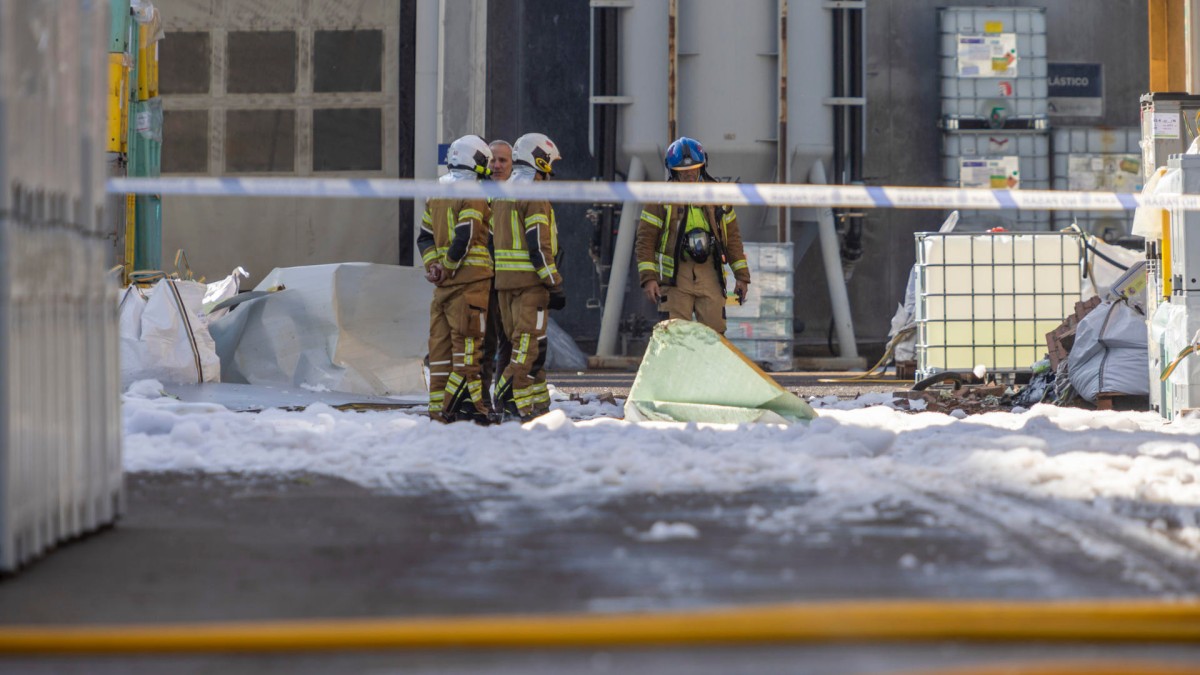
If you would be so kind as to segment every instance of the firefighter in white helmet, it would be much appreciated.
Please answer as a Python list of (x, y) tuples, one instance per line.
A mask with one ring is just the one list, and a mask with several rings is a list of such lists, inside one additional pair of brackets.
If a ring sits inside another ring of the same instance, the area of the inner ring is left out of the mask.
[[(750, 281), (750, 274), (735, 213), (731, 206), (676, 204), (648, 204), (642, 212), (636, 236), (635, 250), (641, 286), (646, 297), (653, 302), (663, 301), (662, 309), (670, 319), (697, 320), (723, 335), (726, 329), (725, 307), (726, 287), (724, 268), (727, 264), (734, 275), (734, 289), (739, 301), (744, 301)], [(680, 137), (668, 147), (664, 160), (671, 181), (688, 182), (713, 181), (706, 171), (707, 156), (700, 143), (692, 138)]]
[[(427, 279), (436, 286), (431, 304), (429, 352), (430, 367), (430, 418), (445, 422), (467, 420), (488, 424), (488, 408), (483, 398), (480, 377), (480, 354), (486, 329), (490, 286), (493, 275), (493, 261), (488, 249), (490, 209), (483, 198), (435, 198), (427, 201), (418, 242)], [(451, 143), (447, 156), (448, 173), (438, 180), (443, 184), (487, 178), (491, 153), (488, 144), (476, 135), (467, 135)]]
[[(496, 400), (505, 419), (527, 420), (549, 409), (549, 395), (545, 384), (546, 332), (549, 310), (565, 306), (565, 295), (562, 288), (563, 279), (555, 261), (559, 252), (556, 222), (551, 203), (543, 200), (495, 200), (493, 204), (493, 235), (496, 274), (495, 282), (503, 327), (512, 344), (509, 362), (496, 384)], [(553, 166), (561, 157), (556, 145), (542, 133), (531, 133), (520, 137), (513, 145), (513, 170), (508, 182), (517, 183), (547, 180), (553, 175)]]

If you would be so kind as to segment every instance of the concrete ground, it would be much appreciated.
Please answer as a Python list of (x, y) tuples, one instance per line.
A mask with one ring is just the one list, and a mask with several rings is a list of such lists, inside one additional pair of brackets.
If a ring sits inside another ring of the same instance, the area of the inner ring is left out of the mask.
[[(756, 508), (803, 507), (804, 495), (763, 491), (738, 494), (626, 495), (596, 504), (563, 499), (549, 508), (517, 503), (502, 505), (500, 518), (479, 519), (476, 505), (433, 483), (406, 495), (382, 494), (327, 477), (134, 474), (127, 477), (128, 513), (115, 528), (65, 546), (0, 584), (0, 632), (12, 625), (162, 623), (205, 621), (660, 610), (768, 602), (874, 598), (944, 598), (1027, 599), (1147, 597), (1148, 592), (1110, 566), (1024, 540), (1015, 559), (999, 560), (985, 554), (979, 532), (927, 528), (916, 513), (881, 513), (875, 521), (810, 528), (803, 537), (779, 537), (744, 526)], [(936, 643), (537, 651), (449, 651), (280, 655), (45, 657), (0, 658), (1, 673), (323, 673), (567, 673), (644, 672), (667, 673), (847, 673), (890, 672), (1010, 659), (1147, 658), (1200, 665), (1200, 645), (998, 644)], [(795, 374), (777, 378), (801, 396), (901, 389), (889, 384), (820, 383), (828, 376)], [(591, 373), (552, 377), (564, 392), (609, 391), (621, 397), (633, 374)], [(693, 523), (703, 537), (651, 542), (640, 536), (656, 521)], [(1197, 570), (1163, 567), (1159, 572), (1187, 596), (1200, 592)], [(907, 552), (933, 564), (910, 569), (896, 563)]]

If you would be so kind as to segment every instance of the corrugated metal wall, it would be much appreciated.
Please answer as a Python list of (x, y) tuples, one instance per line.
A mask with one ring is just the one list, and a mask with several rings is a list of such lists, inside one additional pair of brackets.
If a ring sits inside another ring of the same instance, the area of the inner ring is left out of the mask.
[(65, 540), (112, 522), (121, 510), (122, 494), (115, 282), (105, 276), (107, 246), (103, 210), (107, 18), (107, 3), (67, 0), (54, 3), (0, 3), (0, 571), (10, 571)]

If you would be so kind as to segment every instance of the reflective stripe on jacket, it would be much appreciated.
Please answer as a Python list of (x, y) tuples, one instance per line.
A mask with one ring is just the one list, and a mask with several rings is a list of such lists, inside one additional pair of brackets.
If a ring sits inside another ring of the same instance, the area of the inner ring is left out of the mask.
[[(686, 224), (689, 207), (681, 205), (648, 204), (642, 212), (637, 231), (635, 248), (640, 284), (655, 280), (661, 283), (674, 285), (677, 263), (681, 255), (681, 235)], [(721, 263), (728, 264), (737, 280), (750, 282), (750, 274), (735, 213), (732, 207), (714, 207), (709, 205), (699, 207), (718, 242), (712, 263), (718, 267), (723, 285), (724, 271)]]
[(490, 208), (483, 199), (435, 199), (427, 201), (417, 242), (426, 271), (434, 263), (440, 263), (447, 273), (437, 285), (444, 286), (463, 284), (493, 276), (493, 260), (488, 248)]
[(496, 276), (495, 287), (500, 291), (543, 285), (552, 289), (562, 284), (562, 277), (556, 265), (558, 250), (557, 226), (553, 209), (548, 201), (530, 201), (496, 200), (493, 204), (492, 226)]

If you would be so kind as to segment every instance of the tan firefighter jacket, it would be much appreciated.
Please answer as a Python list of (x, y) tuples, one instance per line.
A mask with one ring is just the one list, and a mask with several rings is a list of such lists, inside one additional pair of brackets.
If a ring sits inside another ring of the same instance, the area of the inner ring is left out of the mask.
[[(640, 284), (656, 279), (660, 284), (675, 285), (677, 264), (682, 255), (682, 234), (687, 222), (688, 205), (650, 204), (643, 209), (637, 231), (635, 248)], [(710, 259), (717, 268), (722, 287), (726, 284), (723, 265), (728, 264), (737, 280), (750, 282), (750, 274), (735, 213), (732, 207), (718, 207), (706, 205), (699, 207), (715, 240), (715, 249)]]
[(557, 268), (558, 242), (556, 222), (552, 206), (548, 201), (519, 201), (498, 199), (493, 202), (492, 226), (496, 276), (495, 285), (496, 290), (509, 290), (543, 285), (549, 288), (561, 287), (562, 278)]
[(449, 286), (463, 284), (493, 277), (493, 262), (488, 247), (490, 208), (483, 199), (442, 199), (427, 200), (417, 244), (426, 270), (434, 263), (440, 263), (446, 272), (438, 286)]

